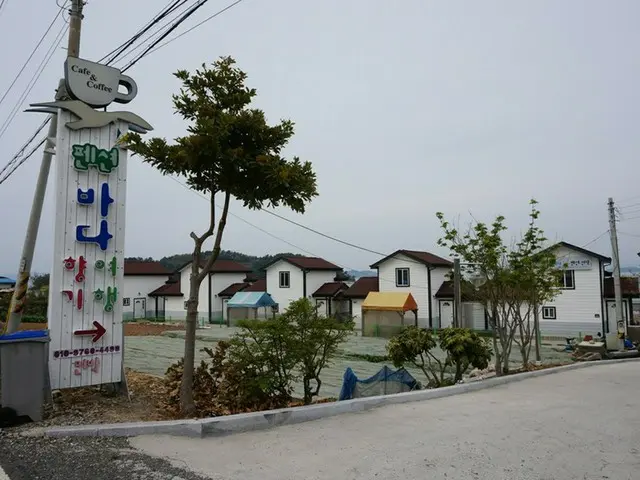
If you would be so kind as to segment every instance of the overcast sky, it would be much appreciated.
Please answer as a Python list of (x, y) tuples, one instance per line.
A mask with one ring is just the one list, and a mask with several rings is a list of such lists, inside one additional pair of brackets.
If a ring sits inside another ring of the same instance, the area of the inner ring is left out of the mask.
[[(296, 121), (296, 133), (286, 153), (312, 161), (318, 174), (319, 196), (301, 217), (280, 208), (279, 213), (321, 231), (382, 253), (404, 248), (448, 254), (435, 245), (440, 233), (435, 211), (466, 223), (473, 217), (487, 221), (502, 213), (515, 236), (526, 224), (530, 196), (540, 201), (541, 223), (550, 240), (564, 240), (610, 256), (606, 202), (611, 195), (622, 207), (620, 246), (623, 265), (637, 265), (640, 248), (639, 130), (640, 92), (640, 3), (636, 0), (531, 0), (527, 1), (325, 0), (316, 2), (289, 0), (247, 0), (141, 61), (128, 72), (138, 83), (139, 95), (128, 107), (155, 126), (154, 134), (173, 138), (184, 133), (184, 123), (173, 114), (170, 96), (180, 85), (170, 74), (178, 69), (193, 69), (220, 56), (232, 55), (249, 75), (249, 84), (258, 90), (257, 104), (273, 122), (285, 117)], [(208, 204), (203, 199), (134, 158), (129, 165), (125, 255), (156, 257), (191, 251), (189, 232), (206, 229)], [(288, 251), (311, 253), (350, 268), (365, 268), (379, 257), (331, 241), (261, 212), (251, 212), (234, 203), (232, 213), (296, 247), (272, 237), (233, 216), (229, 221), (222, 248), (258, 255)], [(95, 61), (131, 36), (167, 3), (163, 0), (91, 0), (86, 7), (80, 56)], [(4, 92), (57, 11), (55, 0), (10, 0), (0, 16), (0, 92)], [(0, 273), (15, 276), (40, 159), (38, 153), (0, 187)], [(42, 114), (20, 113), (0, 140), (0, 169), (43, 120)], [(47, 272), (52, 264), (53, 185), (50, 181), (33, 270)], [(24, 103), (50, 100), (62, 70), (65, 51), (60, 48)], [(45, 52), (43, 48), (0, 107), (0, 123), (4, 122)], [(193, 25), (231, 2), (211, 0), (186, 25)], [(43, 45), (49, 45), (62, 24), (60, 19)], [(22, 18), (29, 2), (29, 22)]]

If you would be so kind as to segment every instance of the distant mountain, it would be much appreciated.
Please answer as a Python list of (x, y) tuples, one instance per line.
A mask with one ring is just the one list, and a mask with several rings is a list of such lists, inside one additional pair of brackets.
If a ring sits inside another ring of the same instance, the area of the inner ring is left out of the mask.
[(373, 270), (345, 270), (346, 273), (357, 280), (358, 278), (363, 277), (376, 276), (377, 272)]
[(637, 267), (634, 266), (630, 267), (621, 267), (620, 272), (621, 270), (621, 275), (627, 275), (636, 276), (640, 275), (640, 267)]

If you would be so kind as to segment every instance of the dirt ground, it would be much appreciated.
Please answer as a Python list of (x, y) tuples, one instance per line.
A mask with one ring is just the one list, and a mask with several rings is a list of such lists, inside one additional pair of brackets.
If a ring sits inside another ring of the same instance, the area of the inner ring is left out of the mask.
[[(125, 332), (125, 336), (156, 336), (165, 331), (171, 331), (184, 330), (184, 325), (176, 324), (141, 322), (124, 323)], [(40, 323), (24, 323), (20, 325), (20, 330), (33, 330), (46, 329), (48, 324)], [(0, 332), (4, 324), (0, 323)]]
[(165, 389), (162, 379), (152, 375), (144, 374), (127, 369), (126, 374), (130, 396), (112, 391), (105, 387), (90, 387), (65, 390), (54, 392), (53, 405), (47, 407), (44, 421), (23, 426), (23, 428), (71, 425), (166, 420), (170, 418), (163, 413), (162, 405)]

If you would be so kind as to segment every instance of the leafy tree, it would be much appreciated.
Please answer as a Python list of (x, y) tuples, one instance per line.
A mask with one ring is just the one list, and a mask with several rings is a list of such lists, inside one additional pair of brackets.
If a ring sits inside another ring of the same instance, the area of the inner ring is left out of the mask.
[(329, 364), (338, 351), (340, 345), (345, 342), (353, 330), (354, 326), (353, 322), (341, 322), (333, 317), (323, 317), (318, 314), (318, 309), (306, 298), (300, 298), (298, 301), (292, 302), (282, 316), (287, 321), (294, 325), (294, 342), (297, 352), (299, 368), (301, 372), (304, 392), (304, 404), (310, 404), (314, 397), (318, 395), (322, 384), (320, 377), (322, 370)]
[(47, 273), (43, 274), (37, 274), (37, 273), (31, 276), (31, 281), (32, 289), (39, 292), (45, 292), (48, 288), (49, 284), (50, 274)]
[(504, 216), (498, 216), (490, 226), (477, 221), (466, 233), (461, 234), (457, 228), (445, 220), (442, 213), (436, 213), (445, 235), (437, 242), (441, 246), (447, 247), (472, 269), (474, 273), (484, 278), (485, 282), (472, 292), (473, 298), (481, 303), (487, 313), (493, 336), (493, 349), (495, 353), (496, 375), (509, 373), (509, 360), (514, 341), (519, 348), (525, 367), (528, 363), (532, 341), (537, 331), (537, 313), (543, 302), (552, 299), (556, 294), (555, 257), (552, 250), (543, 248), (546, 238), (537, 223), (540, 213), (537, 208), (537, 203), (533, 198), (530, 202), (529, 226), (521, 240), (509, 248), (504, 242), (502, 236), (506, 228)]
[[(180, 175), (185, 177), (189, 187), (207, 196), (210, 203), (210, 215), (207, 228), (199, 235), (192, 231), (190, 235), (194, 242), (187, 308), (184, 366), (180, 395), (182, 413), (192, 415), (195, 409), (192, 391), (199, 287), (220, 255), (222, 239), (232, 196), (251, 209), (284, 205), (297, 212), (304, 212), (306, 204), (317, 195), (315, 174), (310, 163), (301, 161), (297, 156), (287, 161), (281, 152), (295, 132), (292, 121), (284, 120), (274, 126), (268, 125), (264, 112), (250, 106), (257, 90), (245, 86), (247, 75), (237, 67), (232, 57), (223, 57), (209, 67), (204, 65), (192, 74), (182, 69), (174, 75), (183, 83), (179, 94), (173, 96), (174, 109), (188, 124), (186, 136), (178, 137), (172, 145), (162, 138), (153, 138), (144, 142), (138, 134), (128, 134), (123, 140), (130, 150), (166, 175)], [(216, 234), (211, 255), (205, 260), (203, 254), (204, 244)], [(216, 196), (223, 196), (222, 214), (216, 223)]]
[[(467, 329), (450, 327), (443, 329), (436, 336), (431, 330), (413, 326), (409, 326), (395, 336), (390, 339), (387, 345), (387, 352), (395, 367), (399, 367), (410, 364), (419, 369), (425, 374), (429, 386), (434, 388), (454, 384), (460, 381), (470, 366), (481, 369), (486, 368), (491, 358), (492, 352), (487, 342), (477, 334)], [(450, 369), (454, 371), (453, 378), (449, 373)], [(441, 351), (437, 352), (437, 346)]]

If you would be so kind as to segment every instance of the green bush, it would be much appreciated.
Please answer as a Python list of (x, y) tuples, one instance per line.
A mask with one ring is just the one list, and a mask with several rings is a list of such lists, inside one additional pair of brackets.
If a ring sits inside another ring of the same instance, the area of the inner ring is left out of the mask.
[[(395, 366), (399, 367), (410, 364), (422, 370), (428, 380), (428, 385), (433, 388), (454, 384), (460, 381), (470, 366), (483, 369), (487, 367), (492, 355), (492, 351), (487, 340), (476, 333), (468, 329), (448, 327), (439, 331), (437, 335), (430, 330), (412, 326), (407, 328), (387, 342), (387, 350), (390, 358)], [(445, 356), (436, 354), (435, 349), (439, 346)]]

